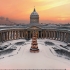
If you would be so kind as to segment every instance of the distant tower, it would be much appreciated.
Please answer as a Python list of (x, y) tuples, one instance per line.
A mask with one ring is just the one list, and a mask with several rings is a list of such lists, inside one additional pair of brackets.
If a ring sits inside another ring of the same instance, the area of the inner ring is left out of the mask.
[(30, 24), (37, 23), (39, 23), (39, 16), (35, 9), (34, 7), (34, 9), (30, 16)]

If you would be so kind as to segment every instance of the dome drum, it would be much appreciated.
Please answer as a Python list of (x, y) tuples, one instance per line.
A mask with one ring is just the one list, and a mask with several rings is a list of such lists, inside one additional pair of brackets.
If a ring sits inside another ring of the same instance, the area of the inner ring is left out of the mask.
[(30, 19), (39, 19), (39, 16), (31, 16)]

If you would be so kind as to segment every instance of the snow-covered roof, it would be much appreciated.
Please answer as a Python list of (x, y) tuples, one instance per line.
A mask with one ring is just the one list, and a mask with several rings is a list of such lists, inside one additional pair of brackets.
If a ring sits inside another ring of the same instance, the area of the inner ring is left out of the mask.
[(64, 26), (51, 25), (52, 26), (48, 25), (43, 25), (39, 24), (35, 23), (37, 24), (30, 24), (18, 26), (4, 26), (0, 27), (0, 31), (4, 30), (15, 29), (28, 29), (34, 26), (39, 28), (42, 29), (51, 29), (52, 31), (52, 29), (56, 30), (65, 31), (70, 31), (70, 27), (64, 27), (66, 26), (62, 27)]

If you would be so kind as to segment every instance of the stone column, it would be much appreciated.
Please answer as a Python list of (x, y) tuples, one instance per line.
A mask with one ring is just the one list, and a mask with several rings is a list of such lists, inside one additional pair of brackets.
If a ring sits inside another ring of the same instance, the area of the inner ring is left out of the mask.
[(3, 32), (3, 41), (5, 41), (5, 32)]
[(49, 32), (49, 40), (50, 38), (50, 30)]
[(49, 31), (47, 31), (47, 38), (49, 38)]
[(61, 31), (60, 33), (60, 42), (61, 40)]
[(54, 33), (54, 41), (56, 37), (55, 36), (55, 30)]
[(52, 30), (50, 33), (51, 37), (52, 40)]
[(8, 31), (6, 34), (7, 38), (8, 41)]
[(53, 30), (52, 32), (52, 40), (53, 38)]
[(13, 38), (13, 32), (11, 30), (11, 41)]
[(10, 41), (11, 39), (11, 30), (9, 33)]
[(61, 32), (59, 32), (59, 39), (61, 42)]
[(13, 39), (15, 39), (15, 31), (13, 31)]
[(16, 35), (14, 30), (14, 41), (16, 39)]
[(66, 33), (66, 42), (68, 42), (68, 33)]
[(1, 41), (1, 32), (0, 34), (0, 43)]
[(42, 38), (42, 30), (41, 32), (41, 40)]
[(16, 29), (15, 32), (15, 39), (17, 39), (16, 34)]
[(18, 32), (16, 30), (16, 39), (18, 39)]
[(63, 42), (64, 40), (64, 31), (63, 33)]
[(21, 40), (23, 38), (23, 34), (21, 30)]
[[(7, 42), (7, 32), (5, 32), (5, 39)], [(3, 36), (3, 33), (2, 34)]]
[(53, 40), (53, 31), (51, 31), (51, 37)]
[(0, 42), (2, 42), (2, 34), (0, 32)]
[(20, 39), (20, 31), (18, 29), (18, 39)]
[(58, 40), (60, 40), (60, 32), (58, 32)]
[(3, 33), (1, 31), (1, 42), (3, 42)]
[(43, 40), (44, 38), (44, 30), (43, 32)]
[(23, 39), (24, 37), (24, 30), (23, 32)]
[(9, 30), (8, 32), (8, 41), (9, 39)]
[(5, 32), (5, 41), (7, 41), (7, 32)]
[(42, 40), (43, 38), (43, 30), (42, 32)]
[(43, 33), (43, 38), (45, 38), (45, 30)]
[(12, 40), (12, 31), (10, 31), (10, 40)]
[(10, 31), (8, 32), (9, 36), (9, 41), (10, 39)]
[(67, 32), (67, 43), (70, 43), (70, 32)]
[(59, 38), (59, 34), (57, 30), (57, 41)]
[(22, 31), (20, 31), (20, 38), (22, 38)]
[(63, 33), (61, 31), (61, 42), (63, 39)]
[(38, 37), (39, 39), (39, 32), (37, 30)]
[(57, 30), (55, 33), (55, 38), (57, 41)]
[(30, 40), (31, 38), (31, 30), (30, 32)]
[(25, 37), (25, 30), (24, 32), (24, 39)]
[(12, 31), (12, 38), (14, 41), (14, 31)]
[(15, 31), (15, 40), (16, 38), (16, 29)]
[(21, 31), (19, 29), (19, 40), (21, 37)]
[(24, 37), (26, 40), (27, 36), (27, 31), (25, 31), (24, 33)]
[(42, 40), (42, 35), (41, 32), (43, 31), (40, 31), (40, 37)]
[(66, 42), (66, 31), (64, 34), (64, 42)]
[(63, 37), (64, 37), (64, 33), (62, 31), (62, 42), (64, 40)]
[(46, 39), (47, 37), (47, 30), (46, 32)]
[(22, 33), (21, 38), (23, 38), (23, 31), (21, 31), (21, 35)]
[(61, 42), (63, 38), (62, 36), (63, 36), (61, 31)]
[(19, 31), (17, 31), (17, 39), (19, 39)]
[(6, 33), (8, 32), (5, 32), (5, 41), (7, 41), (7, 34)]
[(59, 42), (60, 40), (60, 31), (59, 33)]
[(17, 31), (17, 39), (19, 39), (19, 31)]
[(46, 37), (46, 29), (45, 31), (45, 39)]
[(56, 38), (55, 38), (57, 41), (57, 30), (55, 33)]
[(28, 38), (28, 32), (26, 32), (27, 34), (27, 40)]
[(50, 39), (52, 39), (52, 31), (50, 31)]
[(20, 39), (20, 31), (18, 29), (18, 39)]

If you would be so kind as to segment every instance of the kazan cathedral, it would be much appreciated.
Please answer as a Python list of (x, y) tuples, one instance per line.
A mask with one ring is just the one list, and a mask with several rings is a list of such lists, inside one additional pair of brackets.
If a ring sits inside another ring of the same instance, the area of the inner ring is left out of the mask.
[(47, 24), (49, 25), (44, 24), (46, 25), (40, 24), (39, 23), (39, 16), (35, 9), (34, 7), (34, 9), (30, 16), (30, 24), (28, 24), (17, 26), (10, 26), (0, 27), (0, 42), (3, 42), (17, 39), (27, 39), (27, 40), (32, 38), (33, 32), (35, 31), (37, 35), (37, 38), (40, 39), (46, 39), (44, 38), (48, 39), (52, 39), (62, 41), (68, 43), (70, 43), (70, 27), (68, 26), (63, 26), (51, 25)]

